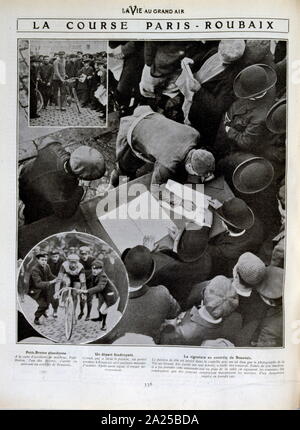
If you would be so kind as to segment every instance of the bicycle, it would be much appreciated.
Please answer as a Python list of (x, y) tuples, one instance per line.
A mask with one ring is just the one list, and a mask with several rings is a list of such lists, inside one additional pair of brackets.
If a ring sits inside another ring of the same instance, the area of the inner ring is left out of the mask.
[[(57, 295), (61, 298), (59, 299), (64, 301), (65, 313), (65, 335), (67, 340), (70, 340), (73, 330), (73, 326), (76, 325), (77, 321), (75, 313), (75, 305), (77, 304), (77, 300), (75, 304), (72, 294), (72, 291), (76, 291), (77, 294), (81, 294), (84, 290), (79, 289), (77, 288), (66, 286), (66, 287), (61, 288)], [(66, 291), (66, 298), (65, 296), (62, 300), (62, 296)]]

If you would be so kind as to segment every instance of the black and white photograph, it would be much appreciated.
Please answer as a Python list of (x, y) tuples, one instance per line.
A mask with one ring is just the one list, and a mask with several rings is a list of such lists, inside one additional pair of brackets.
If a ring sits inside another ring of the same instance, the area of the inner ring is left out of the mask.
[[(18, 283), (19, 323), (18, 332), (18, 339), (24, 343), (39, 343), (42, 336), (42, 343), (84, 344), (99, 339), (113, 329), (120, 319), (125, 309), (128, 297), (128, 285), (126, 271), (120, 259), (110, 246), (94, 236), (75, 232), (66, 232), (52, 236), (41, 242), (34, 247), (20, 264)], [(39, 333), (39, 337), (34, 336), (35, 332)], [(25, 324), (25, 319), (31, 326)]]
[(28, 62), (28, 52), (29, 54), (29, 62), (26, 66), (29, 72), (30, 80), (28, 92), (29, 102), (28, 114), (30, 126), (49, 127), (65, 126), (86, 127), (102, 127), (106, 125), (107, 115), (107, 42), (99, 40), (54, 40), (44, 39), (38, 40), (34, 39), (29, 41), (27, 53), (20, 45), (20, 51), (24, 61)]
[[(108, 106), (107, 127), (75, 128), (72, 123), (66, 123), (67, 128), (54, 130), (49, 122), (44, 129), (22, 128), (20, 116), (19, 149), (19, 203), (18, 258), (23, 260), (35, 245), (49, 236), (72, 230), (88, 233), (105, 241), (122, 259), (129, 282), (129, 298), (125, 313), (113, 329), (94, 340), (95, 344), (182, 346), (220, 348), (284, 348), (283, 323), (284, 272), (285, 268), (286, 165), (287, 41), (271, 39), (224, 39), (220, 40), (168, 41), (109, 41), (107, 50)], [(56, 88), (59, 96), (38, 111), (30, 113), (30, 125), (43, 120), (47, 112), (55, 112), (63, 118), (65, 114), (60, 83)], [(54, 54), (45, 48), (53, 45), (44, 38), (43, 43), (30, 41), (31, 64), (35, 67), (40, 55)], [(65, 62), (65, 55), (79, 54), (70, 39), (67, 46), (55, 47), (58, 56), (57, 63)], [(33, 85), (45, 102), (41, 82)], [(76, 87), (76, 93), (80, 101), (88, 94)], [(102, 52), (101, 46), (91, 48), (91, 52)], [(20, 87), (20, 105), (25, 102)], [(72, 114), (80, 116), (72, 106)]]

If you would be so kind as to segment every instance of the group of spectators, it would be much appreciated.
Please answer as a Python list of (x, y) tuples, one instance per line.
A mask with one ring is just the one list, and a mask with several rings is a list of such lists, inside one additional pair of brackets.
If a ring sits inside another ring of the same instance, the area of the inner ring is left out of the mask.
[[(57, 318), (57, 312), (59, 304), (59, 294), (61, 289), (65, 287), (75, 288), (72, 292), (75, 315), (80, 320), (84, 315), (86, 306), (86, 310), (85, 321), (91, 320), (90, 319), (92, 309), (93, 297), (97, 296), (99, 316), (91, 321), (101, 321), (101, 330), (106, 331), (106, 320), (109, 307), (115, 303), (119, 296), (118, 290), (110, 279), (106, 275), (103, 262), (101, 258), (93, 256), (88, 246), (81, 246), (77, 251), (76, 247), (71, 247), (66, 250), (61, 250), (54, 248), (48, 253), (40, 249), (36, 254), (29, 270), (30, 274), (27, 294), (36, 301), (38, 306), (34, 315), (34, 325), (41, 325), (40, 319), (41, 315), (47, 319), (49, 315), (47, 312), (51, 304), (53, 318)], [(80, 298), (79, 303), (80, 312), (77, 314), (78, 295), (79, 293)], [(62, 303), (64, 300), (64, 294), (62, 294)], [(77, 290), (78, 294), (73, 292)]]
[[(124, 251), (122, 258), (128, 273), (130, 290), (129, 300), (126, 311), (118, 325), (107, 337), (107, 342), (112, 342), (128, 333), (146, 335), (159, 344), (242, 346), (282, 346), (283, 338), (282, 298), (283, 287), (285, 226), (286, 85), (286, 42), (280, 41), (275, 43), (268, 40), (227, 40), (218, 41), (109, 42), (109, 85), (121, 117), (116, 144), (116, 164), (111, 176), (111, 186), (118, 186), (120, 176), (127, 176), (130, 180), (137, 178), (146, 164), (151, 172), (151, 191), (160, 200), (163, 188), (169, 179), (186, 184), (208, 184), (223, 177), (235, 195), (220, 201), (213, 198), (205, 212), (205, 223), (187, 222), (184, 228), (170, 231), (174, 246), (167, 248), (143, 244)], [(20, 176), (20, 196), (24, 202), (28, 223), (53, 213), (62, 217), (72, 216), (78, 206), (81, 194), (77, 178), (92, 179), (102, 177), (104, 170), (102, 155), (80, 147), (78, 155), (62, 153), (59, 143), (51, 142), (40, 151), (36, 161)], [(46, 179), (51, 174), (51, 194), (46, 187), (40, 188), (42, 170)], [(211, 235), (213, 220), (219, 220), (223, 230), (216, 235)], [(43, 171), (43, 162), (47, 159), (47, 169)], [(56, 188), (60, 190), (59, 196), (55, 194)]]
[[(204, 224), (187, 222), (185, 228), (169, 232), (174, 242), (173, 249), (140, 245), (125, 251), (122, 257), (129, 276), (130, 296), (126, 313), (111, 337), (112, 341), (120, 337), (119, 343), (126, 343), (126, 332), (148, 336), (157, 344), (169, 344), (227, 346), (254, 346), (267, 347), (282, 346), (283, 329), (282, 308), (285, 226), (286, 43), (280, 41), (272, 45), (268, 40), (223, 40), (200, 42), (134, 42), (110, 43), (112, 57), (118, 48), (124, 63), (115, 91), (122, 107), (120, 127), (116, 144), (116, 167), (110, 180), (117, 187), (121, 175), (135, 180), (145, 164), (152, 165), (151, 191), (161, 200), (163, 186), (170, 179), (187, 184), (208, 184), (216, 178), (224, 177), (234, 195), (223, 202), (212, 202), (206, 211)], [(221, 219), (223, 232), (211, 238), (213, 218)]]
[(84, 54), (80, 51), (66, 55), (65, 51), (59, 51), (52, 56), (46, 55), (32, 55), (30, 58), (30, 119), (38, 118), (37, 107), (37, 96), (36, 89), (40, 90), (43, 100), (43, 109), (47, 109), (50, 104), (55, 105), (57, 110), (65, 111), (67, 103), (70, 103), (73, 99), (80, 104), (81, 107), (87, 107), (98, 112), (100, 117), (104, 117), (106, 109), (107, 87), (107, 55), (105, 51), (94, 54)]

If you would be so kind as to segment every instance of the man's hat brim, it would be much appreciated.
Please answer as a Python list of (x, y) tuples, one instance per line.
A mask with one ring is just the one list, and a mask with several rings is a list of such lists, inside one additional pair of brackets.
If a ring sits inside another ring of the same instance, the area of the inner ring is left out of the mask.
[(216, 210), (216, 214), (228, 225), (240, 230), (247, 230), (251, 228), (254, 224), (254, 222), (255, 218), (252, 210), (248, 207), (247, 208), (247, 215), (244, 220), (242, 220), (239, 224), (237, 223), (233, 223), (232, 221), (225, 217), (222, 210), (223, 206)]
[(286, 100), (285, 98), (281, 100), (280, 100), (271, 107), (267, 114), (266, 121), (266, 125), (268, 129), (272, 132), (276, 134), (282, 134), (286, 132), (286, 127), (282, 128), (277, 128), (273, 121), (273, 115), (276, 110), (277, 109), (284, 104), (286, 104)]
[(265, 70), (267, 77), (267, 84), (264, 89), (263, 89), (258, 92), (254, 93), (250, 93), (244, 90), (244, 89), (241, 84), (241, 78), (244, 71), (252, 67), (255, 66), (253, 65), (251, 65), (242, 70), (236, 77), (234, 81), (233, 87), (235, 95), (239, 98), (246, 99), (256, 97), (269, 90), (274, 87), (277, 81), (277, 75), (274, 69), (271, 67), (267, 65), (263, 64), (255, 64), (256, 67), (257, 66), (259, 66)]
[[(234, 187), (240, 192), (246, 194), (254, 194), (260, 192), (269, 187), (273, 180), (274, 176), (274, 169), (271, 163), (267, 160), (262, 157), (252, 157), (239, 164), (236, 168), (233, 173), (232, 179)], [(242, 182), (241, 177), (243, 170), (252, 163), (261, 164), (265, 165), (268, 170), (269, 175), (268, 179), (263, 186), (257, 189), (252, 189)]]
[(156, 264), (154, 260), (153, 261), (152, 269), (151, 271), (151, 275), (147, 274), (142, 278), (136, 278), (129, 275), (130, 285), (133, 287), (138, 286), (145, 285), (151, 280), (154, 275), (156, 268)]

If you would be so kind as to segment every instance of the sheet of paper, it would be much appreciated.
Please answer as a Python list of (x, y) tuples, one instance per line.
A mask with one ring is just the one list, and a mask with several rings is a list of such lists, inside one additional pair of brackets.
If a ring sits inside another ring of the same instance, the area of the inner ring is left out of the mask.
[[(152, 196), (150, 192), (145, 192), (127, 204), (123, 204), (114, 210), (100, 217), (99, 220), (121, 253), (126, 249), (138, 245), (142, 245), (144, 236), (152, 235), (156, 243), (164, 237), (168, 235), (168, 229), (175, 225), (162, 208), (157, 200)], [(124, 237), (124, 231), (128, 232)]]

